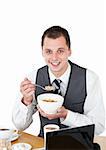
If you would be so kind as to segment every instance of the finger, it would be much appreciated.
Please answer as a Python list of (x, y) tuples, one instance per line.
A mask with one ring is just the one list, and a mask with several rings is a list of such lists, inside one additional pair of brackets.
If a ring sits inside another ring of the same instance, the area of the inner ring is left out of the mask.
[(44, 111), (39, 107), (38, 106), (38, 111), (42, 114), (44, 114)]
[(24, 81), (28, 80), (27, 76), (26, 78), (25, 76)]
[(26, 94), (25, 92), (23, 95), (25, 97), (29, 97), (33, 95), (34, 93), (34, 91), (32, 91)]
[(38, 110), (41, 115), (41, 116), (46, 117), (46, 113), (41, 109), (39, 108), (41, 107), (37, 106)]
[(55, 113), (57, 114), (46, 114), (46, 116), (49, 120), (54, 119), (60, 118), (60, 113)]
[(56, 115), (56, 116), (53, 117), (53, 116), (48, 117), (46, 116), (49, 120), (56, 119), (60, 117)]
[(33, 95), (33, 94), (36, 92), (32, 91), (28, 93), (28, 97)]
[(60, 106), (57, 110), (58, 114), (60, 112), (62, 112), (66, 109), (65, 108), (63, 105), (61, 108)]
[(39, 111), (40, 108), (38, 104), (37, 103), (37, 108)]
[(35, 86), (31, 85), (25, 85), (27, 86), (20, 87), (20, 90), (22, 93), (28, 90), (31, 91), (29, 90), (34, 90), (35, 92)]
[(31, 84), (31, 81), (22, 81), (20, 85), (22, 87), (26, 85)]
[(23, 91), (27, 90), (28, 88), (33, 89), (35, 89), (35, 85), (33, 84), (26, 84), (28, 85), (23, 85), (25, 86), (21, 87)]
[(27, 97), (32, 95), (33, 93), (34, 95), (35, 89), (33, 88), (29, 88), (24, 91), (23, 89), (21, 92), (23, 95), (23, 96), (27, 96)]
[(35, 91), (35, 88), (27, 88), (27, 89), (23, 91), (25, 93), (27, 93), (25, 94), (32, 92), (30, 91)]
[(23, 86), (31, 83), (31, 81), (29, 80), (25, 80), (21, 82), (21, 86)]

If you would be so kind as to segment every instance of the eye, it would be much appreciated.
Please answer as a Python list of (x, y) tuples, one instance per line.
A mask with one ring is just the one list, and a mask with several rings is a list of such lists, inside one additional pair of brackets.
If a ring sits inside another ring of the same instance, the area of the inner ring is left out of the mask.
[(58, 54), (63, 54), (64, 53), (64, 49), (58, 49), (57, 53), (58, 51)]
[(47, 54), (52, 54), (52, 50), (48, 49), (46, 49), (45, 52)]

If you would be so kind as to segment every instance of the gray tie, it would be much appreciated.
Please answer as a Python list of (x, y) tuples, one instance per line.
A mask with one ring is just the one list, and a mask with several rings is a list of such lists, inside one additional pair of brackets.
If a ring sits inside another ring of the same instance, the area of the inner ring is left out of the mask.
[(62, 95), (61, 92), (60, 87), (60, 83), (63, 82), (59, 79), (55, 79), (53, 82), (53, 87), (54, 85), (55, 89), (54, 93), (57, 94)]

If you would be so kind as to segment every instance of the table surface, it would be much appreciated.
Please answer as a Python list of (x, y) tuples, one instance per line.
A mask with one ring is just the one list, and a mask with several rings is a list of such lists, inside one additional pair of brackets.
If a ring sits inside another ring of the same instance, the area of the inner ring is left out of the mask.
[(19, 138), (16, 140), (12, 142), (12, 144), (19, 143), (23, 142), (21, 143), (27, 143), (31, 145), (33, 150), (35, 148), (40, 148), (44, 146), (44, 142), (43, 138), (32, 135), (24, 132), (20, 132), (19, 134), (20, 134)]
[[(22, 142), (29, 143), (32, 147), (32, 149), (40, 148), (43, 147), (44, 143), (44, 142), (43, 138), (32, 135), (24, 132), (20, 132), (21, 136), (16, 140), (11, 143), (13, 144)], [(100, 144), (101, 148), (101, 150), (106, 150), (106, 137), (104, 136), (97, 136), (94, 138), (94, 142), (96, 142)]]

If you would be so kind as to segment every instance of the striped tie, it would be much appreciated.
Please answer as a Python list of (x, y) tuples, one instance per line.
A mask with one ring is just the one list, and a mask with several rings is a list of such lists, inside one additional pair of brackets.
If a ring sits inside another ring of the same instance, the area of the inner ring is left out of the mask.
[(61, 92), (60, 87), (60, 83), (63, 82), (59, 79), (55, 79), (53, 82), (53, 87), (54, 85), (55, 89), (54, 93), (57, 94), (62, 95)]

